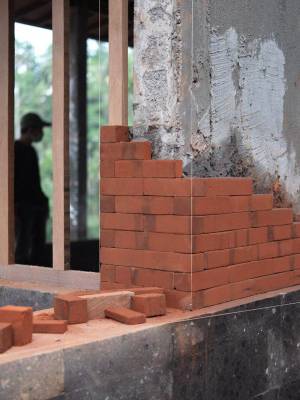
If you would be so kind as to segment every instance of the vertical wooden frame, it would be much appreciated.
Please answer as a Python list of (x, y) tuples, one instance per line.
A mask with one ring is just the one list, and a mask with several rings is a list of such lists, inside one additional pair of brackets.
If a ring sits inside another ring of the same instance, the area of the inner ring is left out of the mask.
[(128, 125), (128, 0), (109, 0), (109, 125)]
[(61, 270), (65, 269), (69, 269), (70, 259), (70, 238), (69, 181), (69, 21), (70, 7), (69, 0), (52, 0), (52, 17), (53, 39), (53, 100), (52, 127), (53, 137), (52, 141), (53, 155), (53, 184), (54, 188), (53, 193), (53, 268)]
[(1, 173), (0, 196), (0, 264), (10, 264), (14, 263), (14, 196), (13, 192), (14, 182), (14, 88), (14, 32), (13, 9), (13, 0), (1, 0), (0, 3), (0, 101), (0, 121), (1, 125), (0, 140), (0, 169)]

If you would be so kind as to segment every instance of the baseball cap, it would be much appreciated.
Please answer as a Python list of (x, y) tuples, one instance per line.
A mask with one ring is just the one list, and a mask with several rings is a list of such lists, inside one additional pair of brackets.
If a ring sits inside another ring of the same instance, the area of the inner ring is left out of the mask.
[(24, 115), (23, 115), (21, 119), (21, 129), (34, 128), (42, 128), (47, 126), (51, 126), (51, 123), (43, 120), (38, 114), (34, 113), (28, 113)]

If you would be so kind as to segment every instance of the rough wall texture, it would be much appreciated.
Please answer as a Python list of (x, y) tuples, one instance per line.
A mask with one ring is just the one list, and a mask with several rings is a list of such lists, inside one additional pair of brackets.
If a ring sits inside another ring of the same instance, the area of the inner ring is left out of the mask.
[(296, 0), (195, 0), (191, 1), (177, 0), (135, 0), (135, 66), (134, 137), (144, 136), (154, 143), (154, 158), (180, 158), (184, 161), (185, 173), (200, 176), (253, 176), (258, 190), (266, 192), (273, 188), (278, 205), (293, 204), (296, 212), (300, 212), (300, 140), (299, 136), (300, 124), (300, 49), (298, 45), (300, 34), (300, 2)]

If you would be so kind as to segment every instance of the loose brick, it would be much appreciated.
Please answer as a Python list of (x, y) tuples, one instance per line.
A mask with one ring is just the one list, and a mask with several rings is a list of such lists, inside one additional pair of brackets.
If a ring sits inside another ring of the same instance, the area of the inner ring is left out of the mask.
[(144, 250), (121, 249), (115, 248), (101, 248), (100, 257), (103, 264), (121, 265), (141, 268), (156, 269), (156, 270), (188, 272), (195, 271), (200, 271), (204, 269), (204, 263), (203, 254), (187, 254), (168, 252), (159, 252)]
[(166, 297), (164, 294), (160, 294), (154, 293), (156, 294), (146, 294), (136, 295), (132, 297), (131, 308), (135, 311), (141, 312), (147, 316), (145, 317), (151, 317), (158, 316), (166, 314)]
[(139, 178), (104, 178), (100, 180), (101, 192), (102, 195), (119, 195), (117, 196), (124, 195), (143, 195), (143, 179)]
[(83, 323), (88, 321), (87, 302), (86, 300), (80, 297), (72, 295), (67, 294), (65, 295), (57, 295), (54, 299), (54, 307), (55, 319), (68, 321), (69, 324), (78, 324)]
[(115, 177), (115, 161), (113, 160), (101, 160), (100, 165), (100, 174), (101, 178), (111, 178)]
[(236, 282), (254, 278), (266, 275), (274, 274), (279, 272), (288, 271), (291, 267), (291, 262), (290, 257), (279, 257), (281, 258), (268, 259), (239, 264), (232, 266), (228, 267), (229, 279), (230, 282)]
[(263, 226), (284, 225), (291, 224), (292, 222), (293, 215), (292, 214), (292, 210), (287, 208), (277, 208), (279, 209), (275, 209), (266, 211), (256, 211), (252, 213), (252, 226), (255, 227)]
[(108, 265), (102, 264), (101, 267), (100, 274), (102, 283), (103, 282), (115, 282), (116, 276), (116, 266), (112, 265)]
[(205, 184), (205, 195), (210, 196), (231, 195), (229, 196), (238, 195), (248, 195), (252, 194), (253, 190), (252, 185), (253, 184), (252, 179), (248, 178), (233, 178), (228, 177), (224, 178), (201, 178)]
[(230, 257), (230, 251), (227, 249), (223, 250), (218, 250), (205, 253), (205, 269), (210, 269), (229, 265), (231, 260)]
[(144, 314), (124, 307), (110, 307), (105, 310), (105, 318), (109, 318), (128, 325), (132, 325), (141, 324), (146, 322), (146, 318)]
[(102, 126), (101, 129), (101, 136), (100, 134), (101, 139), (101, 143), (105, 143), (124, 142), (128, 142), (129, 140), (129, 133), (128, 126)]
[(139, 231), (143, 231), (144, 227), (144, 220), (143, 215), (137, 214), (130, 214), (108, 213), (101, 213), (101, 228), (111, 230)]
[(292, 237), (292, 225), (288, 224), (290, 225), (286, 225), (272, 226), (268, 227), (268, 232), (270, 240), (279, 240), (288, 239)]
[(271, 194), (255, 194), (250, 197), (250, 208), (252, 211), (263, 210), (271, 210), (273, 207), (273, 195)]
[(164, 289), (160, 287), (142, 287), (140, 288), (136, 287), (132, 287), (127, 289), (135, 294), (141, 294), (158, 293), (162, 294), (164, 293)]
[(174, 197), (149, 196), (116, 196), (116, 212), (124, 213), (151, 214), (159, 215), (160, 214), (165, 215), (174, 213)]
[(115, 206), (115, 196), (101, 196), (100, 199), (100, 211), (102, 212), (109, 213), (113, 213), (116, 211)]
[(12, 323), (13, 335), (13, 344), (16, 346), (22, 346), (27, 344), (32, 341), (33, 322), (33, 315), (31, 307), (24, 307), (9, 305), (0, 307), (0, 322), (8, 323)]
[(277, 242), (270, 242), (266, 243), (263, 243), (258, 245), (258, 251), (259, 259), (264, 259), (277, 257), (279, 254), (279, 247)]
[(131, 142), (129, 143), (102, 143), (100, 150), (100, 159), (103, 160), (111, 159), (112, 160), (142, 160), (151, 159), (151, 146), (150, 142)]
[(120, 290), (118, 291), (107, 292), (97, 293), (99, 294), (81, 296), (81, 298), (87, 302), (87, 307), (88, 319), (91, 320), (97, 318), (105, 318), (105, 310), (109, 307), (113, 306), (129, 308), (131, 303), (131, 298), (134, 293), (127, 290)]
[(203, 306), (206, 307), (230, 301), (230, 296), (231, 294), (229, 285), (224, 285), (226, 286), (221, 286), (209, 289), (204, 290), (203, 293)]
[(61, 320), (46, 320), (34, 319), (33, 324), (33, 332), (35, 333), (56, 334), (62, 334), (66, 332), (67, 330), (67, 321)]
[(13, 324), (0, 322), (0, 354), (3, 353), (13, 346), (13, 329), (12, 325)]

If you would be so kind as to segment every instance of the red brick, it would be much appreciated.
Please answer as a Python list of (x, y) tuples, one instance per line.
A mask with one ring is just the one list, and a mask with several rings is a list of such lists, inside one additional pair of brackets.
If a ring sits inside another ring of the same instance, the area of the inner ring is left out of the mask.
[(179, 196), (174, 198), (174, 214), (177, 215), (191, 216), (192, 214), (192, 206), (194, 198), (192, 197), (185, 197), (181, 196), (180, 198)]
[(128, 143), (103, 143), (100, 148), (100, 159), (103, 160), (111, 159), (112, 160), (123, 160), (121, 159), (129, 160), (144, 160), (151, 159), (151, 146), (150, 142), (132, 142)]
[(236, 282), (254, 278), (259, 277), (264, 275), (268, 275), (289, 270), (291, 267), (291, 262), (290, 257), (279, 257), (281, 258), (268, 259), (239, 264), (232, 266), (228, 267), (229, 275), (229, 282)]
[(158, 316), (166, 314), (166, 296), (163, 294), (152, 293), (150, 294), (142, 294), (133, 296), (132, 299), (131, 308), (135, 311), (141, 312), (147, 316), (145, 317), (151, 317)]
[(116, 212), (125, 213), (132, 213), (153, 214), (157, 215), (162, 214), (174, 214), (174, 199), (171, 197), (147, 196), (116, 196)]
[(101, 160), (100, 165), (100, 174), (101, 178), (111, 178), (115, 177), (115, 161), (113, 160)]
[(61, 320), (44, 320), (34, 319), (33, 324), (33, 332), (35, 333), (56, 334), (62, 334), (66, 332), (67, 330), (67, 321)]
[(116, 266), (112, 265), (110, 265), (102, 264), (101, 267), (100, 271), (101, 281), (106, 282), (115, 282), (115, 278), (116, 276), (115, 274), (116, 270)]
[(241, 247), (240, 247), (233, 249), (230, 250), (231, 256), (231, 263), (234, 264), (243, 263), (249, 261), (253, 261), (258, 259), (258, 249), (256, 245)]
[(175, 289), (185, 291), (196, 291), (213, 287), (224, 285), (228, 282), (228, 267), (223, 268), (218, 268), (204, 271), (200, 272), (196, 272), (192, 274), (188, 273), (174, 273), (174, 285)]
[(87, 303), (86, 299), (81, 298), (77, 296), (67, 294), (65, 295), (57, 295), (54, 299), (54, 305), (55, 319), (68, 321), (69, 324), (77, 324), (87, 322), (88, 318)]
[(295, 254), (300, 253), (300, 238), (298, 239), (293, 239), (293, 253)]
[(100, 211), (103, 212), (112, 213), (116, 211), (115, 208), (115, 196), (101, 196), (100, 199)]
[(258, 245), (258, 249), (259, 259), (264, 259), (277, 257), (279, 254), (279, 249), (278, 242), (266, 242), (268, 243), (263, 243)]
[(179, 215), (190, 215), (192, 210), (192, 215), (201, 215), (220, 214), (236, 212), (249, 211), (249, 196), (215, 196), (213, 197), (193, 197), (192, 199), (188, 197), (186, 198), (175, 198), (175, 213)]
[(144, 194), (154, 196), (191, 196), (191, 180), (186, 178), (144, 178)]
[(119, 283), (111, 282), (102, 282), (101, 280), (101, 291), (112, 290), (116, 290), (123, 289), (127, 287), (127, 285)]
[(261, 210), (271, 210), (273, 207), (273, 195), (271, 194), (255, 194), (250, 197), (250, 208), (252, 211)]
[(137, 267), (134, 271), (132, 284), (139, 286), (145, 286), (149, 287), (150, 286), (154, 286), (154, 270), (150, 269), (138, 268)]
[(203, 293), (203, 306), (206, 307), (230, 301), (230, 296), (231, 294), (230, 289), (230, 285), (224, 285), (226, 286), (221, 286), (204, 290)]
[(147, 249), (146, 244), (147, 246), (147, 239), (146, 234), (145, 232), (125, 231), (114, 231), (115, 233), (115, 239), (114, 246), (104, 246), (107, 247), (112, 247), (132, 249)]
[(295, 254), (293, 257), (293, 267), (296, 269), (300, 269), (300, 254)]
[(144, 223), (144, 227), (146, 231), (150, 232), (173, 233), (183, 234), (187, 234), (191, 232), (192, 222), (191, 217), (184, 216), (166, 215), (157, 215), (159, 216), (151, 215), (145, 215)]
[(101, 228), (100, 241), (101, 246), (106, 247), (115, 247), (115, 231), (112, 230), (102, 229)]
[(12, 325), (13, 324), (0, 322), (0, 354), (3, 353), (13, 346), (13, 329)]
[(100, 180), (101, 192), (102, 195), (122, 195), (126, 196), (131, 195), (143, 195), (143, 179), (139, 178), (105, 178)]
[[(171, 252), (188, 253), (192, 253), (192, 243), (192, 239), (190, 235), (175, 234), (164, 233), (148, 232), (146, 239), (146, 247), (148, 250), (163, 251)], [(193, 251), (195, 253), (198, 251)]]
[(300, 223), (293, 223), (292, 226), (293, 230), (292, 228), (293, 232), (293, 237), (297, 238), (300, 237)]
[(249, 233), (249, 229), (243, 229), (239, 230), (236, 230), (235, 233), (235, 247), (238, 247), (247, 246), (249, 241), (248, 239)]
[(205, 253), (205, 269), (209, 269), (216, 268), (229, 265), (230, 263), (230, 250), (226, 249), (224, 250), (218, 250)]
[(143, 168), (142, 172), (144, 177), (148, 177), (169, 178), (177, 178), (182, 177), (183, 173), (182, 168), (182, 160), (148, 160), (143, 162)]
[(164, 293), (164, 289), (159, 287), (139, 287), (141, 288), (135, 287), (131, 287), (127, 289), (135, 294), (140, 294), (157, 293)]
[(268, 228), (266, 227), (258, 227), (260, 228), (255, 228), (249, 229), (248, 234), (248, 242), (251, 246), (251, 244), (256, 244), (263, 243), (268, 241)]
[(143, 215), (137, 214), (131, 214), (109, 213), (102, 213), (101, 216), (101, 221), (100, 221), (102, 229), (117, 230), (124, 230), (142, 231), (144, 228), (144, 222)]
[(101, 143), (106, 143), (111, 142), (109, 143), (116, 142), (125, 142), (129, 141), (129, 133), (128, 126), (102, 126), (101, 129)]
[(229, 231), (225, 232), (222, 232), (205, 234), (201, 234), (192, 236), (193, 244), (193, 252), (204, 252), (204, 251), (231, 248), (235, 246), (235, 231)]
[(16, 346), (22, 346), (32, 342), (33, 318), (32, 307), (24, 307), (9, 305), (6, 306), (0, 307), (0, 322), (8, 323), (12, 323), (13, 333), (13, 344)]
[(251, 195), (253, 190), (252, 185), (252, 179), (246, 178), (236, 178), (227, 177), (223, 178), (201, 178), (205, 183), (205, 196), (226, 195)]
[(269, 238), (272, 240), (279, 240), (288, 239), (292, 237), (292, 225), (287, 225), (271, 226), (267, 229), (269, 229)]
[(110, 307), (105, 310), (105, 314), (106, 318), (109, 318), (128, 325), (132, 325), (141, 324), (146, 322), (146, 318), (144, 314), (124, 307)]
[(121, 266), (116, 266), (115, 282), (118, 283), (123, 283), (129, 286), (133, 284), (133, 280), (134, 268)]
[(199, 271), (203, 270), (204, 266), (203, 254), (185, 254), (169, 252), (160, 252), (145, 250), (119, 249), (117, 248), (106, 248), (102, 247), (100, 253), (101, 263), (106, 264), (129, 266), (133, 267), (157, 269), (158, 270), (187, 272), (194, 271)]
[(193, 234), (206, 233), (223, 231), (239, 229), (246, 228), (250, 227), (251, 223), (250, 217), (249, 213), (246, 212), (242, 213), (237, 213), (216, 215), (212, 215), (201, 217), (192, 217), (192, 230)]
[(230, 299), (233, 300), (241, 299), (242, 298), (252, 296), (256, 294), (255, 280), (253, 279), (243, 281), (230, 284)]
[(167, 290), (166, 293), (166, 299), (167, 307), (180, 309), (185, 311), (190, 310), (191, 310), (203, 307), (203, 303), (202, 298), (203, 296), (202, 291), (190, 293), (192, 292), (190, 292), (174, 290)]
[(293, 240), (286, 240), (278, 242), (279, 246), (279, 255), (281, 256), (290, 255), (294, 253), (294, 251)]
[(166, 289), (173, 289), (174, 287), (174, 274), (173, 272), (163, 271), (159, 271), (155, 270), (154, 272), (153, 270), (153, 282), (154, 286), (158, 286), (163, 288)]
[(292, 210), (287, 208), (277, 208), (279, 209), (275, 209), (266, 211), (256, 211), (252, 213), (252, 219), (254, 228), (255, 227), (272, 225), (282, 225), (291, 224), (292, 222), (293, 215), (292, 214)]
[(255, 289), (256, 293), (263, 293), (283, 288), (290, 286), (291, 282), (291, 273), (289, 272), (283, 272), (285, 273), (280, 273), (267, 276), (265, 276), (255, 279)]
[(125, 177), (130, 178), (143, 177), (143, 161), (141, 160), (117, 160), (115, 163), (115, 176), (118, 177)]

